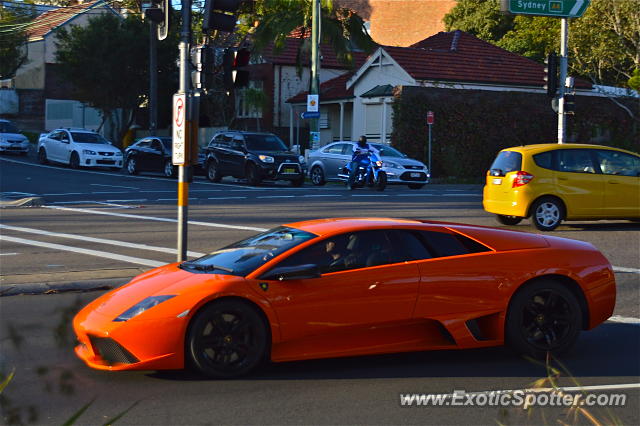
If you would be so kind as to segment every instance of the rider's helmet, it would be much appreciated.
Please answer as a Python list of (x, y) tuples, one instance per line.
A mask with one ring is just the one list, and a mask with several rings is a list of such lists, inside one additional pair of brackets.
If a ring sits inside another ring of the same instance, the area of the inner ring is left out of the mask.
[(359, 137), (358, 144), (359, 147), (363, 148), (367, 147), (367, 140), (366, 136), (363, 135)]

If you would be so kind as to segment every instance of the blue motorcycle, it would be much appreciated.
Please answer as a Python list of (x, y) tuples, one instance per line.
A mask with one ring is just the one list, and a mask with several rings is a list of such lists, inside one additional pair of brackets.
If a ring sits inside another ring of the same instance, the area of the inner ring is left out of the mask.
[(360, 187), (368, 186), (374, 188), (378, 191), (383, 191), (387, 183), (387, 177), (386, 172), (382, 170), (383, 162), (376, 154), (370, 153), (365, 155), (359, 154), (354, 154), (352, 161), (343, 167), (342, 172), (337, 175), (346, 181), (347, 187), (351, 190)]

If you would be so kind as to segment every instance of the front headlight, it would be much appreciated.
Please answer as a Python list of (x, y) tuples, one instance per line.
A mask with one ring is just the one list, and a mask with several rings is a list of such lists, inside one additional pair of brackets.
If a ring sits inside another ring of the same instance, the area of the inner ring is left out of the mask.
[(112, 321), (116, 322), (124, 322), (129, 320), (141, 314), (147, 310), (165, 301), (175, 297), (175, 295), (163, 295), (159, 296), (152, 296), (145, 299), (138, 303), (121, 314)]
[(402, 167), (396, 163), (387, 161), (386, 160), (383, 164), (383, 166), (389, 168), (393, 168), (398, 169)]
[(274, 163), (274, 158), (270, 156), (264, 155), (259, 155), (259, 158), (262, 162), (267, 163)]
[(97, 155), (97, 153), (96, 152), (91, 150), (86, 150), (86, 149), (82, 151), (84, 155)]
[(377, 161), (375, 162), (378, 167), (382, 167), (383, 166), (383, 162), (381, 161)]
[(301, 155), (298, 158), (299, 162), (301, 163), (305, 163), (305, 157)]

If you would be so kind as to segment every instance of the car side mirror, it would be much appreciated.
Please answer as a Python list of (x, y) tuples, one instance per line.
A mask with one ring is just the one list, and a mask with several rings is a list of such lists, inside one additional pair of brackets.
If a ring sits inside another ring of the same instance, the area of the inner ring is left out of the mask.
[(276, 280), (281, 281), (306, 279), (319, 278), (321, 275), (317, 264), (305, 264), (301, 265), (298, 265), (286, 267), (276, 267), (259, 278), (266, 280)]

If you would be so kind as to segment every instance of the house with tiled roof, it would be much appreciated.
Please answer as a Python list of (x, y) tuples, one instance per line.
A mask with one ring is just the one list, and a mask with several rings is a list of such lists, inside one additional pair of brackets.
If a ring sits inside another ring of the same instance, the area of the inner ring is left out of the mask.
[[(395, 90), (400, 87), (407, 86), (469, 90), (545, 93), (544, 84), (544, 65), (488, 43), (462, 31), (439, 33), (409, 47), (381, 46), (369, 56), (365, 63), (348, 77), (344, 75), (325, 82), (320, 87), (320, 113), (328, 119), (321, 130), (321, 145), (337, 140), (354, 140), (363, 133), (372, 141), (389, 142), (393, 128), (392, 106)], [(293, 110), (306, 107), (306, 91), (289, 99)], [(592, 85), (579, 79), (576, 84), (577, 91), (589, 92)]]
[[(46, 105), (57, 100), (68, 100), (69, 87), (67, 82), (58, 77), (56, 70), (56, 30), (74, 25), (83, 26), (87, 24), (90, 18), (106, 13), (119, 14), (105, 0), (94, 0), (48, 10), (36, 17), (30, 24), (27, 30), (28, 38), (27, 48), (28, 54), (27, 61), (18, 71), (12, 82), (20, 95), (20, 115), (35, 116), (44, 116), (46, 111)], [(43, 122), (42, 129), (46, 128)]]

